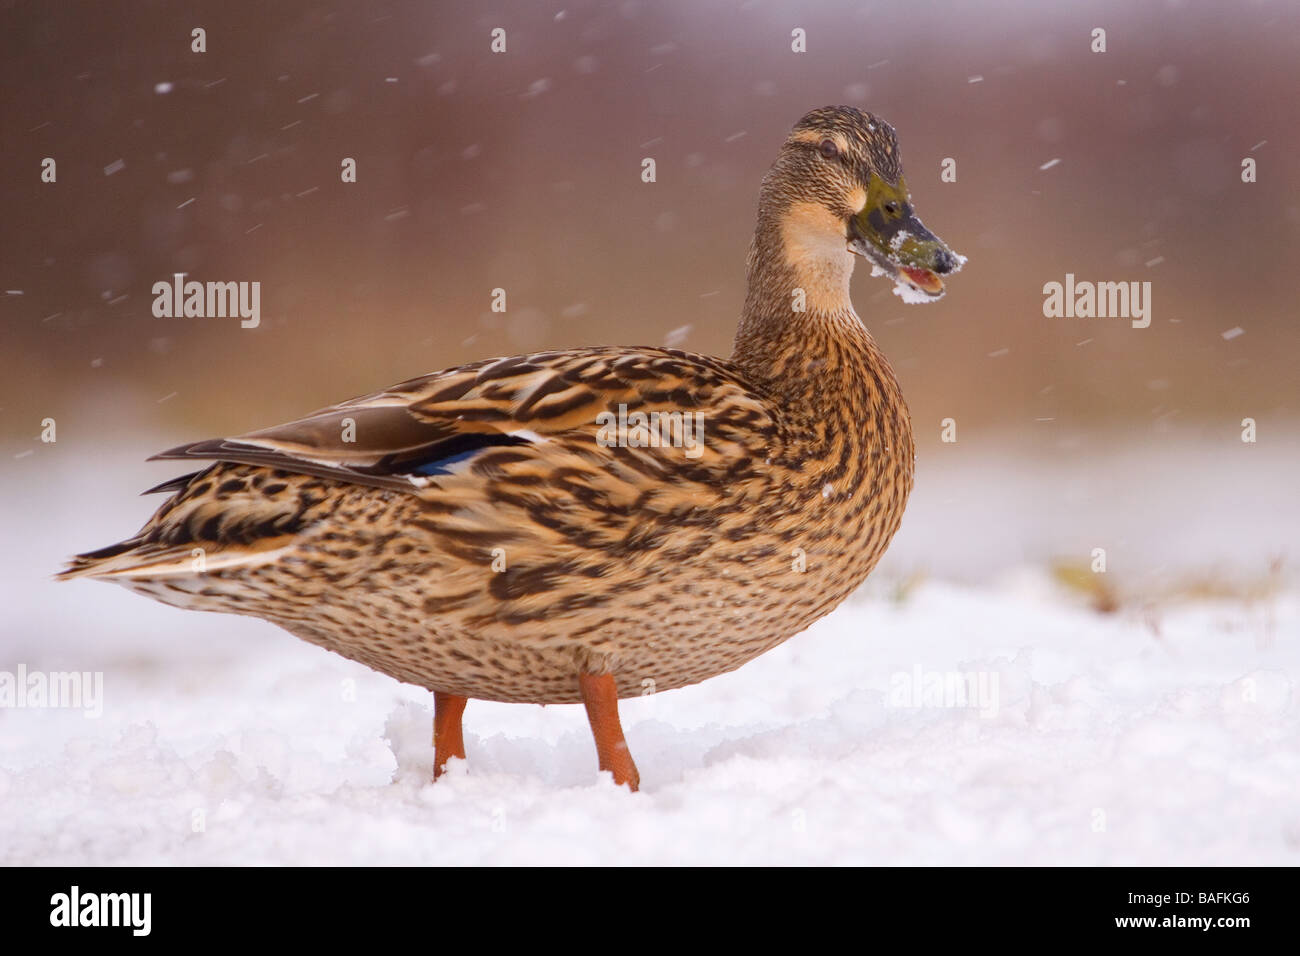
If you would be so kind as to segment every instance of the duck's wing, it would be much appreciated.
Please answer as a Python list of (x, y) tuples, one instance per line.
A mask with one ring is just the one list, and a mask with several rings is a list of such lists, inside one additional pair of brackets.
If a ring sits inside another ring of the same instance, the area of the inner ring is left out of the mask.
[[(247, 434), (184, 445), (153, 457), (163, 460), (216, 461), (216, 466), (156, 488), (174, 493), (136, 535), (121, 543), (77, 557), (61, 575), (132, 578), (192, 575), (196, 548), (210, 570), (272, 563), (306, 533), (348, 533), (348, 522), (375, 520), (347, 487), (324, 487), (321, 480), (413, 499), (413, 509), (395, 498), (386, 505), (418, 523), (422, 533), (455, 558), (425, 597), (467, 589), (455, 567), (481, 565), (493, 547), (510, 545), (513, 574), (497, 585), (505, 598), (545, 590), (565, 575), (582, 584), (607, 572), (610, 553), (633, 558), (673, 538), (681, 561), (718, 540), (738, 541), (754, 534), (758, 504), (770, 498), (770, 468), (782, 449), (781, 413), (725, 361), (669, 349), (591, 348), (499, 359), (451, 369), (317, 411), (297, 421)], [(670, 416), (657, 431), (637, 433), (637, 414)], [(593, 599), (579, 592), (575, 603)]]
[[(616, 459), (650, 480), (678, 475), (709, 483), (740, 480), (769, 455), (776, 432), (775, 411), (726, 362), (673, 349), (615, 347), (565, 350), (491, 360), (446, 370), (316, 411), (302, 419), (242, 435), (187, 444), (155, 455), (153, 459), (222, 461), (254, 465), (381, 488), (418, 493), (439, 488), (454, 476), (467, 476), (489, 451), (492, 463), (538, 457), (556, 460), (577, 454), (589, 466)], [(635, 412), (694, 416), (676, 433), (677, 423), (665, 418), (659, 434), (683, 437), (687, 447), (620, 447), (608, 444), (622, 422)], [(159, 490), (174, 490), (174, 481)]]

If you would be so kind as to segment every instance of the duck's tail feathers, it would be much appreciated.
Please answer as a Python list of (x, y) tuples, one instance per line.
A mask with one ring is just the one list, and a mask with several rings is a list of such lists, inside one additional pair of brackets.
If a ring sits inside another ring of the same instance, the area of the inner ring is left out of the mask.
[(211, 550), (197, 545), (183, 546), (167, 546), (135, 538), (94, 551), (75, 556), (69, 560), (67, 567), (55, 575), (55, 580), (67, 580), (81, 577), (120, 581), (200, 575), (214, 571), (253, 567), (275, 561), (293, 544), (292, 534), (263, 539), (242, 547)]

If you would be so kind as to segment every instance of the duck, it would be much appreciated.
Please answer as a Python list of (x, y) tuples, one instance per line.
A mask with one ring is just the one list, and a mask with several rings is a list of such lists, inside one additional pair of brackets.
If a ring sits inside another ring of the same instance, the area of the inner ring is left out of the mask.
[(578, 347), (488, 359), (427, 374), (260, 431), (181, 445), (150, 459), (207, 464), (147, 491), (169, 496), (135, 536), (71, 559), (58, 577), (110, 581), (175, 607), (260, 617), (311, 643), (433, 693), (434, 779), (465, 754), (463, 716), (468, 700), (585, 705), (600, 770), (632, 791), (641, 781), (620, 723), (619, 700), (689, 686), (737, 668), (799, 633), (840, 604), (875, 568), (900, 525), (914, 479), (915, 451), (910, 415), (894, 370), (850, 302), (850, 277), (860, 256), (907, 301), (936, 301), (964, 261), (917, 219), (902, 171), (895, 128), (870, 112), (840, 105), (812, 110), (796, 122), (760, 185), (756, 226), (747, 259), (747, 289), (730, 359), (663, 347)]

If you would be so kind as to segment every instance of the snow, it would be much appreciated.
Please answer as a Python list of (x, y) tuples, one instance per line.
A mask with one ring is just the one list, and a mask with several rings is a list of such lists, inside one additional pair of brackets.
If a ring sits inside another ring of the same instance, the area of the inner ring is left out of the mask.
[[(1156, 635), (1139, 617), (1105, 617), (1069, 603), (1032, 578), (987, 591), (940, 583), (923, 584), (899, 604), (869, 592), (743, 670), (688, 689), (623, 703), (623, 719), (645, 788), (634, 796), (599, 778), (581, 708), (471, 703), (466, 714), (468, 760), (432, 785), (429, 697), (260, 624), (153, 607), (141, 600), (99, 639), (126, 639), (134, 617), (167, 638), (136, 659), (105, 655), (105, 713), (98, 721), (74, 711), (8, 710), (0, 718), (0, 861), (6, 864), (469, 863), (861, 863), (1294, 864), (1300, 861), (1300, 749), (1294, 685), (1300, 604), (1294, 595), (1257, 607), (1205, 604), (1170, 611)], [(906, 693), (916, 673), (983, 675), (996, 706), (962, 706)], [(118, 606), (103, 586), (79, 585), (88, 625), (96, 605)]]
[[(942, 290), (936, 295), (929, 294), (910, 284), (903, 274), (900, 272), (893, 276), (894, 286), (893, 293), (909, 304), (919, 304), (936, 302), (944, 297), (946, 290)], [(956, 265), (945, 275), (949, 277), (962, 269), (968, 261), (968, 257), (952, 252)], [(902, 230), (891, 242), (891, 248), (896, 252), (909, 235), (906, 230)], [(871, 272), (872, 277), (889, 274), (873, 262)]]
[(912, 286), (901, 274), (895, 278), (893, 293), (901, 298), (903, 302), (910, 304), (919, 304), (935, 302), (943, 297), (943, 293), (936, 295), (931, 295)]
[(665, 334), (663, 345), (666, 347), (671, 348), (676, 348), (682, 346), (688, 339), (694, 329), (693, 324), (687, 324), (676, 327)]
[[(976, 475), (1005, 472), (1005, 459), (923, 470), (903, 529), (885, 564), (861, 592), (811, 629), (732, 674), (693, 687), (623, 702), (622, 716), (644, 789), (631, 795), (600, 776), (582, 708), (471, 703), (466, 712), (467, 759), (432, 784), (431, 696), (297, 640), (263, 621), (175, 610), (102, 583), (52, 583), (46, 577), (72, 548), (103, 545), (136, 526), (156, 503), (129, 494), (167, 475), (125, 456), (124, 446), (167, 447), (170, 437), (119, 443), (99, 457), (93, 496), (79, 470), (36, 469), (29, 458), (0, 475), (0, 493), (27, 503), (9, 521), (19, 548), (0, 552), (0, 670), (102, 672), (101, 717), (77, 709), (0, 708), (0, 864), (712, 864), (1300, 864), (1300, 729), (1295, 685), (1300, 668), (1300, 596), (1293, 583), (1251, 600), (1126, 599), (1116, 614), (1099, 614), (1053, 584), (1032, 554), (1039, 546), (1011, 520), (1078, 465), (1023, 461), (991, 490), (971, 487)], [(1154, 567), (1193, 554), (1242, 568), (1289, 537), (1296, 509), (1288, 470), (1261, 471), (1249, 507), (1234, 498), (1219, 512), (1188, 463), (1214, 461), (1195, 446), (1152, 458), (1138, 446), (1095, 464), (1116, 481), (1099, 508), (1071, 498), (1078, 527), (1053, 519), (1059, 540), (1112, 541), (1111, 521), (1134, 539), (1108, 556), (1119, 583), (1135, 579), (1124, 567)], [(1133, 496), (1129, 454), (1138, 456), (1167, 510)], [(1174, 490), (1199, 503), (1207, 518), (1175, 536), (1159, 522), (1187, 513)], [(928, 555), (940, 575), (943, 557), (979, 579), (905, 576)], [(1240, 553), (1212, 551), (1230, 519)]]

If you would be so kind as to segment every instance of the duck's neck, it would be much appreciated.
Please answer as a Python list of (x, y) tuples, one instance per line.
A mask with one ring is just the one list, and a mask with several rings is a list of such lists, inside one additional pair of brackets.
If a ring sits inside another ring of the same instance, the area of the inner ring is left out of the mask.
[(893, 378), (876, 344), (853, 309), (848, 292), (854, 261), (843, 239), (836, 239), (835, 224), (825, 221), (830, 214), (815, 205), (794, 204), (762, 211), (748, 257), (748, 290), (731, 360), (787, 406), (817, 407), (822, 397), (864, 388), (878, 365)]

